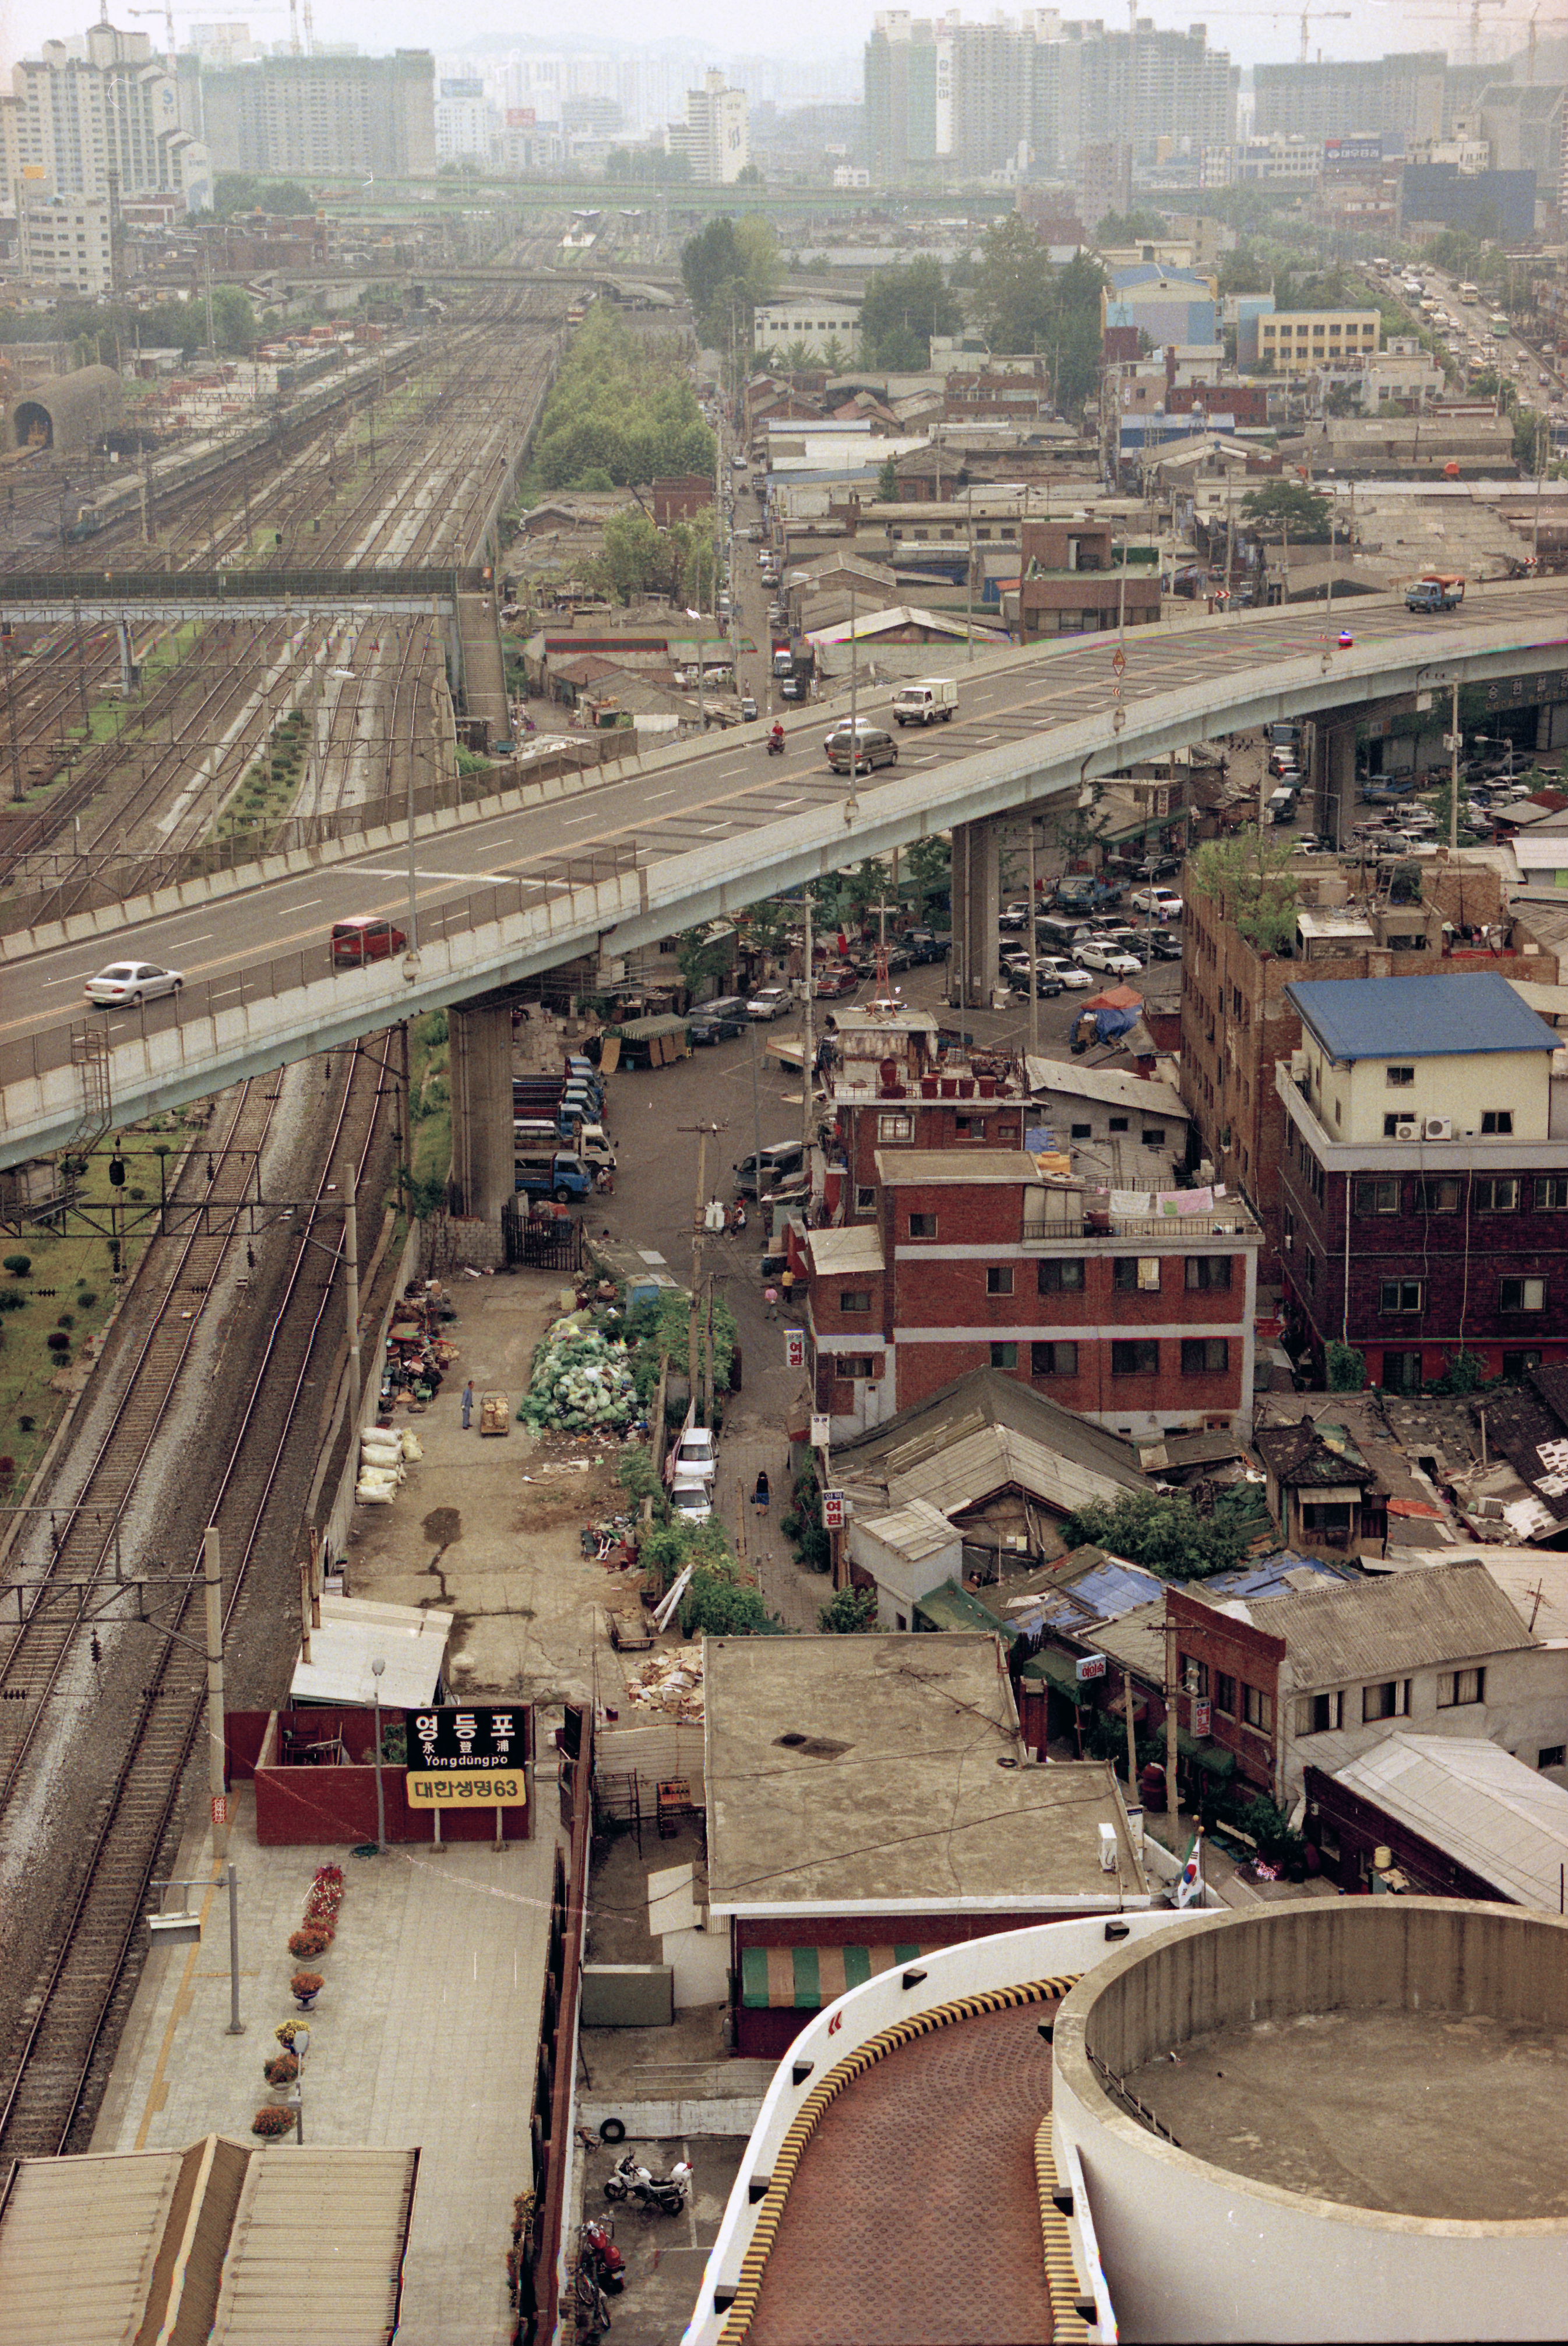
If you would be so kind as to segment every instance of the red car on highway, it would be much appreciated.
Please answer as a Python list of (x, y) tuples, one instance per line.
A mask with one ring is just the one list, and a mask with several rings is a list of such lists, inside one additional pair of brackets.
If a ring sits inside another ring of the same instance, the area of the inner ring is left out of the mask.
[(333, 969), (358, 966), (391, 957), (407, 950), (407, 933), (388, 920), (372, 916), (353, 916), (333, 923), (331, 939), (331, 952)]

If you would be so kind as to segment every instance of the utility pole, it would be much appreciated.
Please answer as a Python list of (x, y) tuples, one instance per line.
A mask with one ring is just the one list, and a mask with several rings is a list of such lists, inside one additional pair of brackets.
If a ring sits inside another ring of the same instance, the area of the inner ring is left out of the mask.
[[(802, 1118), (801, 1132), (803, 1147), (809, 1151), (814, 1141), (814, 1008), (813, 1000), (814, 971), (813, 903), (809, 888), (804, 896), (804, 1015), (802, 1065)], [(760, 1190), (760, 1170), (759, 1167), (759, 1187)]]
[(1039, 1054), (1039, 1026), (1037, 985), (1036, 872), (1037, 828), (1036, 820), (1031, 815), (1029, 822), (1028, 847), (1028, 980), (1029, 991), (1028, 1052), (1032, 1057)]
[[(708, 1138), (720, 1127), (704, 1121), (695, 1127), (698, 1138), (697, 1184), (692, 1239), (692, 1257), (687, 1356), (688, 1385), (691, 1401), (696, 1401), (698, 1392), (699, 1321), (704, 1243), (708, 1201), (707, 1180)], [(759, 1194), (761, 1187), (761, 1169), (759, 1164), (757, 1170)], [(690, 1132), (694, 1127), (680, 1127)]]
[(360, 1290), (357, 1206), (351, 1161), (345, 1187), (344, 1213), (345, 1292), (349, 1361), (351, 1422), (353, 1439), (357, 1442), (361, 1413), (362, 1374), (360, 1332)]
[(1177, 1704), (1176, 1648), (1177, 1626), (1170, 1612), (1169, 1592), (1167, 1588), (1164, 1625), (1165, 1665), (1166, 1817), (1174, 1826), (1179, 1814), (1177, 1775), (1179, 1754)]
[(226, 1732), (220, 1539), (217, 1526), (209, 1525), (204, 1535), (202, 1550), (205, 1603), (209, 1790), (212, 1804), (214, 1857), (219, 1862), (227, 1861), (229, 1843), (226, 1795)]
[(1129, 1804), (1137, 1782), (1136, 1741), (1134, 1714), (1134, 1698), (1131, 1670), (1123, 1669), (1127, 1757)]
[(1460, 688), (1457, 678), (1451, 685), (1451, 726), (1449, 745), (1451, 753), (1451, 805), (1449, 832), (1450, 853), (1457, 853), (1458, 810), (1461, 761)]

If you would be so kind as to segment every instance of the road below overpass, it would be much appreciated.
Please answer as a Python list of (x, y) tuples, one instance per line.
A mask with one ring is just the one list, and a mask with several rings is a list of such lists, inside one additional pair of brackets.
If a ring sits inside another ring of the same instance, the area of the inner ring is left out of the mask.
[[(787, 755), (767, 757), (760, 725), (728, 733), (537, 803), (421, 842), (415, 853), (423, 966), (404, 979), (382, 966), (331, 976), (326, 941), (332, 921), (349, 914), (403, 915), (409, 897), (402, 844), (329, 863), (94, 939), (8, 960), (0, 1026), (1, 1162), (61, 1144), (76, 1121), (59, 1073), (71, 1067), (73, 1028), (107, 1031), (117, 1119), (216, 1088), (224, 1080), (372, 1032), (410, 1010), (460, 999), (585, 949), (599, 932), (614, 930), (616, 951), (923, 833), (1053, 796), (1155, 750), (1318, 705), (1353, 714), (1367, 699), (1462, 671), (1554, 681), (1568, 657), (1561, 586), (1552, 582), (1492, 588), (1447, 618), (1413, 617), (1393, 600), (1359, 600), (1349, 618), (1355, 644), (1341, 649), (1319, 610), (1288, 610), (1129, 632), (1121, 733), (1112, 730), (1113, 638), (1084, 637), (960, 666), (960, 709), (952, 723), (900, 735), (897, 768), (860, 781), (855, 806), (823, 757), (824, 710), (790, 719)], [(84, 980), (122, 954), (166, 964), (185, 973), (181, 996), (109, 1015), (87, 1009)], [(861, 715), (885, 719), (892, 694), (889, 688), (862, 695)]]

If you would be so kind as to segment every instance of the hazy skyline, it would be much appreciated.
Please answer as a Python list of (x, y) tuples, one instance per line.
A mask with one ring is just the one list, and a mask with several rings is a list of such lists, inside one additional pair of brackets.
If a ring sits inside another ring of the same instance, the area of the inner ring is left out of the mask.
[[(640, 48), (665, 42), (693, 42), (720, 58), (745, 55), (845, 56), (856, 61), (877, 13), (873, 4), (845, 9), (839, 0), (786, 0), (761, 23), (738, 18), (727, 0), (682, 0), (679, 7), (640, 0), (577, 0), (572, 9), (513, 15), (466, 0), (443, 9), (433, 26), (431, 10), (410, 0), (386, 0), (372, 9), (361, 0), (312, 0), (316, 35), (321, 41), (354, 41), (372, 54), (397, 46), (429, 46), (443, 56), (520, 46), (568, 48), (604, 42)], [(1343, 59), (1371, 58), (1391, 50), (1442, 46), (1459, 62), (1468, 55), (1468, 10), (1461, 0), (1437, 0), (1431, 5), (1368, 4), (1319, 17), (1309, 26), (1311, 54)], [(1300, 10), (1270, 9), (1252, 0), (1176, 7), (1139, 0), (1139, 11), (1160, 29), (1185, 30), (1194, 20), (1207, 24), (1210, 41), (1241, 65), (1294, 60), (1298, 55)], [(11, 0), (0, 16), (8, 59), (36, 51), (43, 40), (84, 31), (97, 12), (82, 0)], [(286, 39), (290, 25), (286, 0), (266, 8), (175, 7), (176, 25), (182, 36), (192, 22), (243, 21), (261, 42)], [(1482, 58), (1498, 58), (1523, 46), (1530, 11), (1527, 0), (1512, 0), (1504, 10), (1488, 6), (1482, 19)], [(143, 5), (135, 11), (110, 2), (109, 21), (165, 41), (161, 16)], [(1111, 30), (1125, 28), (1123, 9), (1101, 2), (1095, 10)], [(993, 12), (984, 0), (960, 9), (973, 22)], [(1558, 12), (1550, 0), (1542, 18)]]

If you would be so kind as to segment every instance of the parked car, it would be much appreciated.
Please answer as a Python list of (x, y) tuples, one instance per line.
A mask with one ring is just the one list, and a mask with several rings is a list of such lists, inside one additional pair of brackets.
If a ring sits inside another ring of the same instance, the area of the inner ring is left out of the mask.
[(670, 1498), (673, 1512), (677, 1519), (693, 1524), (708, 1522), (713, 1512), (708, 1485), (700, 1480), (677, 1480), (671, 1490)]
[(1077, 948), (1077, 957), (1084, 969), (1117, 975), (1135, 975), (1141, 972), (1143, 965), (1136, 956), (1108, 944), (1091, 942)]
[(178, 995), (184, 983), (183, 974), (153, 963), (139, 961), (124, 961), (112, 964), (86, 982), (84, 992), (87, 1000), (101, 1006), (133, 1005), (166, 995)]
[(406, 950), (408, 942), (405, 933), (389, 920), (369, 916), (354, 916), (334, 923), (331, 934), (331, 953), (333, 968), (361, 966), (367, 963), (389, 958)]
[(945, 959), (951, 948), (951, 936), (949, 933), (938, 933), (926, 928), (914, 928), (907, 933), (905, 942), (916, 964), (922, 964), (939, 962)]
[[(887, 948), (887, 967), (890, 974), (902, 973), (914, 965), (914, 955), (903, 944), (890, 943)], [(878, 951), (874, 949), (857, 957), (854, 966), (860, 978), (872, 978), (877, 974), (879, 961)]]
[(1000, 930), (1009, 932), (1022, 931), (1027, 924), (1032, 908), (1027, 900), (1018, 900), (1006, 905), (999, 914), (998, 924)]
[(814, 997), (820, 999), (840, 999), (852, 993), (860, 983), (860, 973), (852, 967), (837, 966), (825, 969), (817, 977), (814, 987)]
[(1152, 913), (1162, 921), (1179, 920), (1184, 913), (1183, 900), (1177, 892), (1166, 887), (1155, 886), (1134, 891), (1127, 901), (1135, 911)]
[(789, 988), (779, 986), (768, 986), (760, 989), (746, 1001), (746, 1012), (748, 1018), (756, 1022), (769, 1023), (788, 1014), (792, 1005)]
[(1179, 933), (1166, 929), (1155, 931), (1148, 940), (1150, 958), (1164, 961), (1176, 961), (1182, 957), (1182, 941)]
[(689, 1037), (694, 1046), (709, 1046), (739, 1035), (748, 1024), (748, 1004), (744, 997), (723, 997), (702, 1005), (690, 1014), (688, 1024)]
[(755, 721), (759, 716), (758, 703), (753, 696), (746, 695), (740, 699), (740, 717), (743, 721)]
[[(805, 1148), (800, 1140), (780, 1142), (765, 1146), (761, 1151), (761, 1183), (765, 1190), (774, 1188), (781, 1181), (800, 1172), (805, 1164)], [(733, 1167), (736, 1190), (742, 1196), (755, 1196), (758, 1192), (758, 1160), (755, 1153), (748, 1153)]]
[(717, 1439), (711, 1428), (691, 1426), (684, 1432), (677, 1443), (675, 1467), (672, 1480), (677, 1483), (693, 1480), (711, 1484), (717, 1475)]
[(792, 674), (785, 675), (779, 684), (779, 698), (785, 701), (802, 702), (806, 698), (806, 682), (804, 678)]
[[(1038, 999), (1056, 998), (1064, 991), (1064, 980), (1058, 974), (1042, 964), (1037, 965), (1035, 976), (1035, 994)], [(1020, 964), (1010, 958), (1008, 968), (1008, 982), (1013, 990), (1027, 994), (1029, 990), (1029, 965), (1025, 956)]]
[(1037, 974), (1049, 974), (1056, 977), (1065, 990), (1086, 990), (1095, 983), (1086, 967), (1076, 961), (1061, 956), (1040, 956), (1036, 963)]

